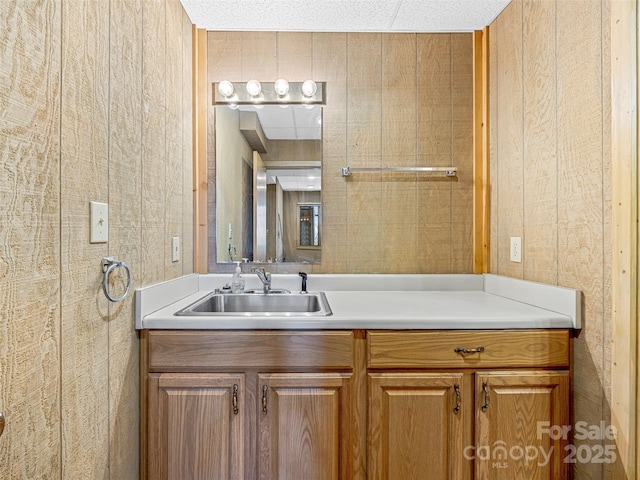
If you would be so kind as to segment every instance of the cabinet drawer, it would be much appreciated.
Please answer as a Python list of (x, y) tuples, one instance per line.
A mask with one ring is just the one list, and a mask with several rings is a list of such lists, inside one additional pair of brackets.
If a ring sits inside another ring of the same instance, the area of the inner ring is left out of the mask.
[[(570, 356), (570, 330), (548, 330), (457, 331), (405, 331), (401, 332), (367, 331), (367, 352), (368, 368), (485, 368), (508, 367), (550, 367), (561, 368), (569, 366)], [(456, 352), (455, 349), (467, 349), (470, 353)], [(482, 350), (475, 354), (473, 350)]]
[(292, 367), (305, 368), (309, 367), (332, 368), (353, 368), (353, 357), (354, 339), (352, 331), (320, 332), (237, 331), (230, 332), (202, 331), (173, 331), (151, 330), (149, 334), (149, 363), (151, 371), (166, 371), (186, 369), (196, 370), (210, 368), (281, 368)]

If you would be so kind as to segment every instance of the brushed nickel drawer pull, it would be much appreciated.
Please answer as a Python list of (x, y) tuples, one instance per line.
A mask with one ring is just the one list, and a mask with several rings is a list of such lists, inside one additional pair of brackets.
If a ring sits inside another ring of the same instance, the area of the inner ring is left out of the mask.
[(454, 348), (454, 352), (457, 353), (464, 355), (472, 354), (481, 353), (485, 350), (485, 346), (480, 346), (476, 348), (466, 349), (467, 348), (458, 347)]
[(232, 399), (233, 413), (237, 415), (239, 411), (238, 406), (238, 385), (234, 383), (233, 388), (233, 394)]
[(262, 390), (263, 390), (262, 401), (262, 409), (264, 414), (267, 414), (268, 410), (267, 407), (267, 393), (268, 389), (267, 385), (263, 385)]
[(482, 392), (483, 403), (481, 407), (481, 409), (484, 413), (489, 407), (489, 394), (488, 383), (483, 381), (482, 386), (483, 394)]
[(456, 397), (456, 403), (453, 410), (454, 414), (458, 414), (460, 412), (461, 404), (461, 398), (460, 389), (458, 384), (454, 384), (454, 389)]

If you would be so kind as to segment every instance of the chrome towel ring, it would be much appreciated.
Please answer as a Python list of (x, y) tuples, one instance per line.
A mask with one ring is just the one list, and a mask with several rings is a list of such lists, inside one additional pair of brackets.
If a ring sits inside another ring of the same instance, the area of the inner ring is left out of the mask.
[[(112, 256), (102, 258), (102, 269), (104, 274), (102, 284), (103, 290), (106, 297), (113, 302), (120, 302), (128, 295), (131, 285), (131, 274), (129, 266), (125, 262), (114, 260), (116, 259)], [(127, 274), (127, 283), (125, 291), (123, 295), (119, 297), (114, 297), (110, 294), (108, 286), (108, 279), (110, 274), (118, 267), (121, 267), (125, 269)]]

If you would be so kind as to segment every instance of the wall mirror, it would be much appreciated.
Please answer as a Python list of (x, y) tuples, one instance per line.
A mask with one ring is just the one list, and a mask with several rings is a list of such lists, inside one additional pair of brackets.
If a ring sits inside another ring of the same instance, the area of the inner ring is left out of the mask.
[[(318, 105), (240, 105), (236, 106), (216, 105), (215, 112), (216, 223), (210, 227), (215, 227), (216, 245), (215, 253), (216, 263), (227, 263), (236, 261), (318, 263), (321, 258), (322, 107)], [(310, 207), (309, 223), (302, 232), (300, 206)]]

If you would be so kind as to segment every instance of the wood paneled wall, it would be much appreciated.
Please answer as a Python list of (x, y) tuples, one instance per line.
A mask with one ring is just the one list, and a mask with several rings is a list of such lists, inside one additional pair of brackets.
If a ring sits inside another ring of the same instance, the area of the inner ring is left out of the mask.
[[(491, 26), (490, 60), (491, 64), (491, 272), (580, 289), (584, 295), (583, 329), (575, 344), (574, 419), (598, 426), (601, 420), (610, 423), (611, 279), (611, 199), (609, 11), (608, 2), (597, 0), (576, 1), (562, 0), (541, 2), (533, 0), (513, 0)], [(610, 478), (610, 465), (593, 462), (580, 462), (575, 466), (576, 478)], [(512, 235), (522, 237), (522, 263), (509, 262), (509, 239)]]
[[(0, 2), (0, 156), (1, 160), (0, 193), (3, 200), (0, 233), (0, 406), (8, 425), (0, 441), (0, 478), (97, 479), (132, 479), (138, 476), (138, 341), (133, 325), (133, 294), (117, 305), (107, 301), (101, 290), (101, 257), (111, 255), (130, 264), (134, 288), (183, 275), (192, 271), (192, 27), (178, 0), (48, 1)], [(110, 227), (108, 244), (89, 244), (89, 201), (108, 202)], [(176, 235), (182, 239), (182, 262), (170, 262), (170, 237)]]
[[(323, 111), (323, 243), (321, 264), (303, 266), (309, 271), (343, 273), (472, 273), (472, 132), (472, 66), (472, 34), (289, 33), (279, 32), (208, 32), (208, 84), (222, 80), (245, 81), (254, 78), (264, 81), (273, 81), (280, 76), (292, 81), (314, 80), (327, 82), (327, 103)], [(458, 166), (458, 180), (402, 174), (355, 174), (348, 179), (341, 176), (342, 166)], [(209, 153), (210, 175), (209, 251), (215, 253), (215, 213), (212, 209), (215, 193), (211, 188), (215, 172), (213, 134), (210, 130)], [(272, 271), (297, 272), (300, 266), (295, 264), (270, 265)], [(222, 269), (210, 255), (209, 272)], [(214, 123), (209, 109), (209, 128)]]

